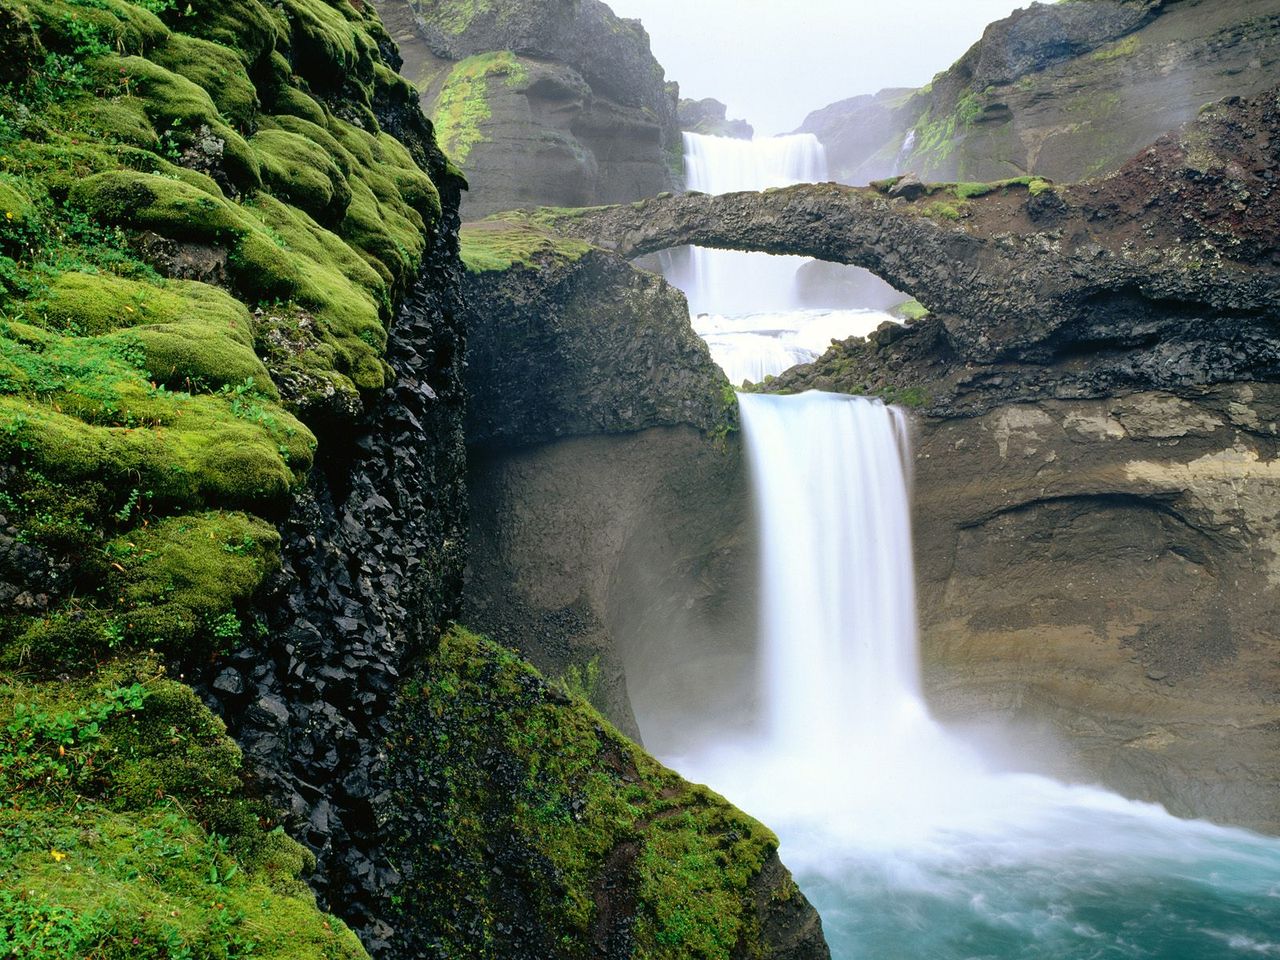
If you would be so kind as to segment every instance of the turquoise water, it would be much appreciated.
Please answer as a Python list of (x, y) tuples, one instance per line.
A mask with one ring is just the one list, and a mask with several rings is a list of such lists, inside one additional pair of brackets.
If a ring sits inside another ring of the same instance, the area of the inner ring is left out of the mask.
[[(834, 960), (908, 960), (1211, 960), (1280, 957), (1280, 842), (1158, 815), (1136, 822), (1131, 816), (1085, 817), (1065, 811), (1057, 819), (1056, 836), (1012, 830), (1002, 836), (937, 835), (938, 849), (837, 853), (821, 871), (809, 865), (797, 872), (800, 883), (821, 914)], [(1086, 832), (1097, 842), (1079, 843), (1079, 833)]]

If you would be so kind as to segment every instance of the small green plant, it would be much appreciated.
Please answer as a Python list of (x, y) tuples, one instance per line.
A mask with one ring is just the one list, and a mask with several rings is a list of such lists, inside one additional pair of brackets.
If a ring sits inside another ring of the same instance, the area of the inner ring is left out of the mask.
[(237, 639), (241, 636), (242, 624), (238, 616), (233, 612), (227, 612), (213, 619), (210, 624), (210, 632), (216, 639), (225, 641)]
[(108, 691), (104, 698), (74, 710), (48, 713), (23, 703), (15, 705), (12, 719), (0, 732), (0, 786), (8, 790), (19, 789), (24, 785), (40, 784), (43, 788), (68, 781), (91, 766), (102, 731), (102, 725), (116, 715), (141, 709), (148, 691), (139, 683)]
[(599, 656), (591, 658), (587, 663), (580, 665), (570, 665), (561, 679), (560, 684), (563, 690), (570, 695), (579, 697), (594, 705), (599, 686), (600, 676)]

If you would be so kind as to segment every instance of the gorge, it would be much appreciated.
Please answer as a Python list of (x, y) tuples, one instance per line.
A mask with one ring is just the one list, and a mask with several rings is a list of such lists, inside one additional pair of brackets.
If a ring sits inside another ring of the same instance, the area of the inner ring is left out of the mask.
[(1280, 28), (1275, 0), (1066, 0), (1015, 11), (928, 85), (833, 102), (792, 134), (757, 135), (736, 96), (732, 41), (754, 18), (735, 10), (715, 37), (679, 37), (725, 57), (724, 90), (682, 91), (654, 56), (645, 27), (596, 0), (139, 0), (0, 0), (0, 957), (58, 958), (656, 958), (1078, 957), (1195, 959), (1280, 952), (1280, 659), (1277, 655), (1280, 395), (1280, 94), (1273, 75)]

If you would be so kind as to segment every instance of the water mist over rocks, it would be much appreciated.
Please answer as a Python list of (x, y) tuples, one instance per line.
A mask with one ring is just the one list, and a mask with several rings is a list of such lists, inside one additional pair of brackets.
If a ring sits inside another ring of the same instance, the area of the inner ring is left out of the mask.
[(1067, 785), (1042, 776), (1004, 771), (932, 720), (920, 690), (909, 513), (909, 440), (903, 413), (871, 399), (813, 392), (790, 396), (741, 396), (743, 430), (757, 495), (761, 552), (761, 705), (752, 734), (709, 739), (668, 760), (693, 779), (702, 779), (779, 831), (783, 857), (821, 913), (834, 958), (913, 956), (936, 958), (1002, 957), (1199, 958), (1280, 954), (1280, 840), (1173, 817), (1156, 805), (1133, 802), (1099, 788)]

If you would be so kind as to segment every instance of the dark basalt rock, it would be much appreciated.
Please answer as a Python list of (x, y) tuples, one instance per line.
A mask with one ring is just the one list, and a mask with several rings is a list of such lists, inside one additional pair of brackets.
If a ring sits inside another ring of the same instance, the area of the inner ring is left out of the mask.
[(321, 458), (282, 526), (282, 567), (262, 607), (268, 633), (224, 659), (206, 680), (205, 693), (218, 707), (243, 749), (258, 788), (286, 812), (285, 827), (315, 852), (318, 864), (312, 883), (321, 903), (347, 919), (373, 957), (390, 956), (389, 899), (397, 881), (377, 821), (385, 796), (383, 743), (389, 734), (402, 676), (430, 649), (441, 628), (457, 613), (464, 560), (466, 510), (462, 371), (464, 326), (456, 245), (458, 184), (448, 173), (421, 117), (388, 103), (379, 121), (406, 143), (444, 191), (446, 219), (390, 329), (387, 359), (398, 374), (393, 389), (367, 399), (355, 427), (321, 445)]
[(569, 263), (540, 263), (467, 275), (465, 296), (474, 313), (473, 332), (468, 343), (468, 363), (473, 390), (467, 417), (467, 442), (474, 447), (534, 445), (569, 436), (624, 433), (677, 423), (713, 431), (725, 415), (727, 382), (688, 323), (688, 305), (681, 294), (656, 275), (635, 269), (618, 257), (596, 249)]

